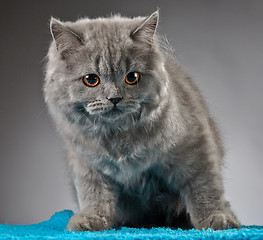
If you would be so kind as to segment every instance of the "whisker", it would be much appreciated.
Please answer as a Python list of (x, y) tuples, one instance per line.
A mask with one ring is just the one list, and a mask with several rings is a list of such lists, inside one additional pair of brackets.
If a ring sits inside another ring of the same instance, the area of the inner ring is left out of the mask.
[(46, 109), (46, 107), (42, 107), (44, 108), (37, 114), (36, 118), (37, 120)]

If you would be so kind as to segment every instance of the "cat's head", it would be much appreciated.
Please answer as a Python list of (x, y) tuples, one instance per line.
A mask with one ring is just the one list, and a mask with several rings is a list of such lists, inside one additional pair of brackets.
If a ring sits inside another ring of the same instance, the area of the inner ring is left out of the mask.
[(163, 61), (159, 46), (156, 30), (158, 22), (158, 11), (148, 17), (126, 18), (118, 16), (108, 18), (88, 19), (81, 19), (75, 22), (61, 22), (52, 18), (50, 26), (53, 40), (49, 50), (46, 72), (45, 93), (46, 100), (50, 108), (52, 115), (63, 117), (74, 124), (97, 128), (103, 125), (114, 129), (120, 127), (127, 128), (149, 117), (158, 107), (162, 99), (162, 90), (166, 83)]

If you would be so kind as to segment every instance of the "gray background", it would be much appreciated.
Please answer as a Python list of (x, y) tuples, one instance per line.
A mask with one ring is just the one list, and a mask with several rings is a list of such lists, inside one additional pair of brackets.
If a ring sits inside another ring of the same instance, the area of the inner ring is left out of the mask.
[(249, 0), (219, 0), (149, 1), (123, 0), (113, 1), (105, 0), (87, 1), (37, 0), (27, 1), (1, 0), (0, 24), (1, 28), (0, 42), (0, 65), (1, 69), (0, 102), (0, 223), (28, 224), (46, 220), (55, 212), (64, 209), (76, 209), (68, 185), (68, 180), (64, 170), (64, 162), (65, 156), (62, 143), (47, 112), (44, 102), (42, 90), (43, 78), (43, 60), (51, 40), (48, 24), (51, 15), (66, 20), (74, 20), (79, 17), (87, 16), (91, 17), (104, 16), (119, 12), (127, 16), (148, 15), (160, 7), (160, 25), (159, 32), (165, 34), (176, 50), (175, 53), (179, 61), (194, 78), (206, 97), (212, 112), (221, 128), (227, 152), (225, 177), (226, 195), (243, 224), (263, 224), (263, 176), (262, 171), (263, 139), (262, 135), (263, 113), (262, 103), (263, 79), (263, 1)]

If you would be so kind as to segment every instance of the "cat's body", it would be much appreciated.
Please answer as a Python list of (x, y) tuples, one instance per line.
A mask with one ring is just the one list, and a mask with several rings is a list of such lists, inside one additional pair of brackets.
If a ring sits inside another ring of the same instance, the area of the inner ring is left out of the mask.
[[(225, 199), (221, 173), (223, 165), (223, 147), (215, 124), (211, 118), (202, 96), (187, 74), (161, 49), (155, 32), (159, 14), (156, 12), (148, 18), (138, 18), (130, 19), (117, 16), (108, 19), (80, 20), (74, 23), (61, 23), (53, 19), (51, 23), (51, 30), (54, 40), (49, 51), (45, 87), (45, 95), (50, 111), (56, 122), (59, 132), (63, 136), (68, 152), (68, 164), (79, 203), (80, 213), (72, 217), (68, 226), (68, 230), (99, 230), (122, 226), (159, 226), (208, 228), (221, 229), (238, 226), (239, 224)], [(89, 82), (85, 85), (83, 80), (86, 74)]]

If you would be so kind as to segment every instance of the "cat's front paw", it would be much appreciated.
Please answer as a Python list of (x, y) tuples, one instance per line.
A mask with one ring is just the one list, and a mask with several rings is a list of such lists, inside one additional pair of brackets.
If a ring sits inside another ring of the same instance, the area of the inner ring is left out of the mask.
[(70, 231), (101, 231), (106, 229), (110, 229), (111, 227), (106, 217), (97, 215), (88, 216), (83, 214), (78, 214), (71, 217), (71, 218), (67, 226), (67, 230)]
[(219, 213), (217, 214), (212, 215), (198, 223), (195, 227), (200, 230), (203, 228), (206, 229), (210, 228), (214, 230), (221, 230), (235, 228), (239, 228), (240, 226), (240, 224), (234, 216), (230, 214)]

